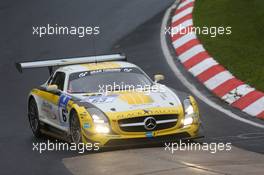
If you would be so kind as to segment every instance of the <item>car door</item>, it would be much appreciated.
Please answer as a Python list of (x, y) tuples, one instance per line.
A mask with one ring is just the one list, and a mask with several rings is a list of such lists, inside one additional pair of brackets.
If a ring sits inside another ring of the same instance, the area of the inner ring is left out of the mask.
[(67, 116), (67, 112), (66, 107), (69, 100), (69, 98), (68, 97), (64, 95), (63, 90), (64, 92), (65, 77), (65, 73), (63, 72), (58, 72), (60, 71), (56, 72), (55, 72), (54, 76), (48, 81), (47, 85), (57, 85), (59, 90), (61, 90), (61, 93), (59, 93), (47, 92), (47, 98), (43, 100), (42, 108), (46, 118), (50, 124), (57, 126), (58, 128), (67, 127), (68, 125)]

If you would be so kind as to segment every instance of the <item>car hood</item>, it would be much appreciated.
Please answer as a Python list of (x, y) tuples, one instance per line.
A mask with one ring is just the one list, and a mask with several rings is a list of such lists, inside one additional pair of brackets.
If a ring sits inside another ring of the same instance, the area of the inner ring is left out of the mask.
[(174, 107), (182, 105), (177, 95), (172, 91), (168, 88), (164, 86), (161, 91), (153, 91), (155, 90), (149, 91), (122, 91), (112, 92), (101, 94), (103, 93), (91, 94), (77, 94), (73, 95), (78, 98), (83, 102), (87, 102), (92, 104), (103, 111), (104, 112), (121, 112), (128, 111), (151, 108), (159, 108)]

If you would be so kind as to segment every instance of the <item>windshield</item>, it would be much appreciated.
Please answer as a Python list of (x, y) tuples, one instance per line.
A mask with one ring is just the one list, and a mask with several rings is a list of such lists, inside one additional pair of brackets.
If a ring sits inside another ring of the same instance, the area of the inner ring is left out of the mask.
[(69, 78), (68, 91), (70, 93), (80, 93), (101, 92), (112, 91), (125, 90), (129, 88), (129, 90), (133, 89), (144, 88), (144, 89), (152, 86), (153, 81), (143, 73), (140, 69), (136, 68), (120, 68), (116, 69), (106, 69), (91, 71), (80, 72), (71, 74)]

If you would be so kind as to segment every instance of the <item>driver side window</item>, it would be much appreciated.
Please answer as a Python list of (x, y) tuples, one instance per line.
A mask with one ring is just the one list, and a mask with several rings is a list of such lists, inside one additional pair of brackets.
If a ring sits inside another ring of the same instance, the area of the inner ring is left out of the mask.
[(56, 72), (56, 73), (50, 83), (50, 85), (56, 85), (59, 87), (57, 88), (63, 91), (65, 78), (65, 73), (61, 72)]

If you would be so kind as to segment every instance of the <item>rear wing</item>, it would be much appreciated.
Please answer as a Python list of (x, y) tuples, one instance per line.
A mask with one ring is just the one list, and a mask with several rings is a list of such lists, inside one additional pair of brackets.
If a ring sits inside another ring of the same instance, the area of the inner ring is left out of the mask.
[(48, 67), (50, 73), (52, 73), (52, 71), (53, 67), (60, 66), (72, 65), (76, 64), (91, 63), (101, 62), (110, 61), (126, 61), (126, 56), (122, 54), (113, 54), (109, 55), (101, 55), (95, 56), (81, 57), (73, 58), (59, 59), (51, 60), (35, 61), (31, 62), (15, 63), (15, 65), (18, 71), (21, 73), (23, 72), (23, 69), (36, 68)]

